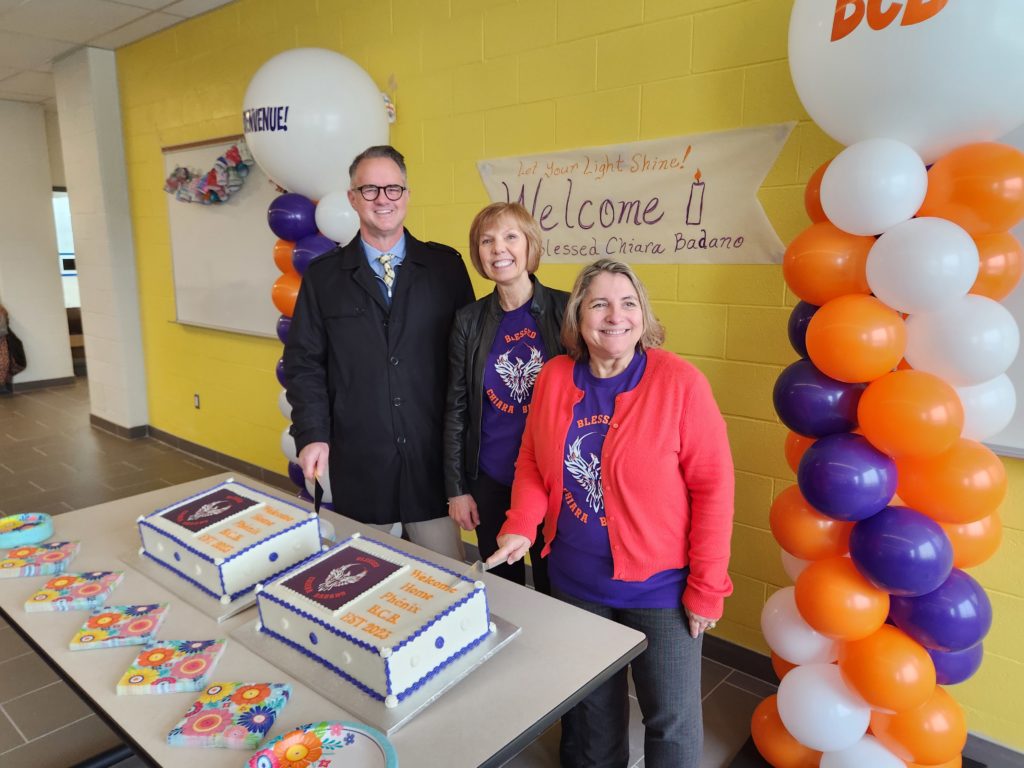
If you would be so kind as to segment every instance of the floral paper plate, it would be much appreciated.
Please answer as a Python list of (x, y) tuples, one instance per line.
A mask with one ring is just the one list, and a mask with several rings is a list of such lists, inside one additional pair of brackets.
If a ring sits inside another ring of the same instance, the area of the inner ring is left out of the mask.
[(12, 548), (42, 542), (54, 535), (51, 517), (43, 513), (24, 513), (0, 518), (0, 548)]
[(384, 734), (374, 728), (358, 723), (345, 721), (337, 722), (326, 721), (301, 726), (270, 741), (265, 748), (253, 755), (246, 765), (250, 768), (398, 768), (398, 758), (393, 746)]

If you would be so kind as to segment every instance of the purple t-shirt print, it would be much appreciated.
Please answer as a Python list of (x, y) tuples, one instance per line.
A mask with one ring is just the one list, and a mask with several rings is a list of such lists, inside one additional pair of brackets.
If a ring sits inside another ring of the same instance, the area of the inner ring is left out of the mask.
[(211, 492), (163, 513), (161, 516), (194, 533), (201, 531), (222, 521), (242, 511), (261, 504), (262, 502), (245, 497), (229, 489), (224, 488)]
[(333, 611), (374, 587), (400, 568), (399, 565), (369, 554), (354, 546), (348, 546), (310, 567), (302, 570), (284, 582), (284, 586)]
[(481, 426), (481, 449), (479, 459), (480, 469), (494, 479), (510, 486), (514, 475), (514, 465), (517, 458), (536, 379), (546, 359), (544, 346), (528, 302), (521, 307), (504, 313), (484, 368), (483, 384), (484, 392)]

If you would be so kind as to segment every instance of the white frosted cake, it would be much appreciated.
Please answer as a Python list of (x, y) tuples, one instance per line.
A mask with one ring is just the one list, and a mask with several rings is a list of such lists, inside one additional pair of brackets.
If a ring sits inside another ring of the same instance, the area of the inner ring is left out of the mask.
[(495, 627), (490, 623), (485, 584), (358, 534), (257, 589), (259, 631), (312, 658), (355, 687), (392, 708), (488, 637)]
[(315, 513), (230, 480), (173, 505), (137, 519), (142, 545), (140, 555), (156, 562), (201, 590), (226, 604), (252, 591), (259, 582), (272, 578), (321, 551), (318, 518)]

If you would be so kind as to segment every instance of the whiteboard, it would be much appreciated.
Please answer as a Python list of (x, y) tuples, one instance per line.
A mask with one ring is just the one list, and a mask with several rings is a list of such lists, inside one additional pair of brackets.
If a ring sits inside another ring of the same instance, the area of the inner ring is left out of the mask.
[[(276, 324), (279, 314), (271, 299), (271, 288), (280, 274), (273, 261), (273, 248), (277, 239), (267, 224), (267, 207), (280, 193), (258, 166), (253, 164), (242, 188), (225, 202), (206, 205), (178, 200), (172, 193), (166, 193), (171, 240), (176, 316), (177, 322), (239, 333), (276, 338)], [(165, 179), (178, 166), (209, 171), (219, 156), (241, 140), (240, 136), (220, 139), (207, 143), (164, 149)]]

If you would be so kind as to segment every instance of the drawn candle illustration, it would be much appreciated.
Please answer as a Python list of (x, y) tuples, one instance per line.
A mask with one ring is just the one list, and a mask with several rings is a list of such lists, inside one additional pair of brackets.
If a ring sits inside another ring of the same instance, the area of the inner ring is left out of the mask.
[(705, 183), (701, 179), (702, 177), (699, 168), (694, 175), (694, 182), (692, 182), (689, 198), (686, 210), (686, 223), (689, 225), (697, 225), (701, 224)]

